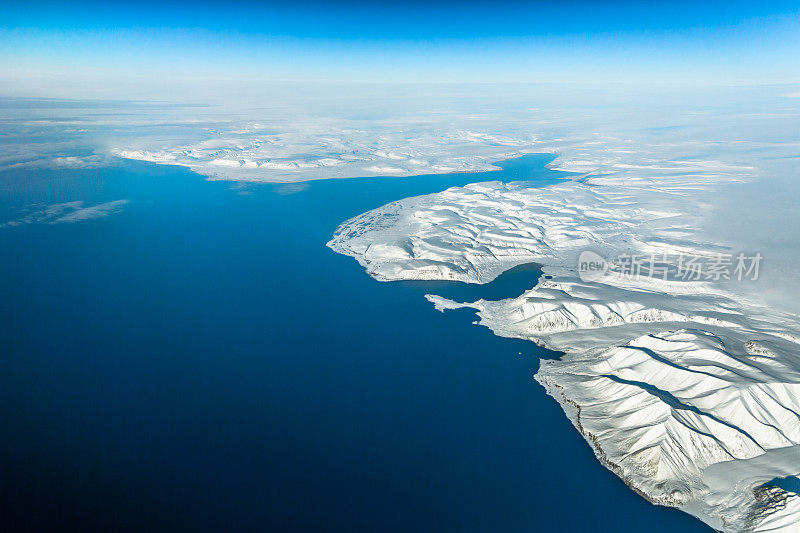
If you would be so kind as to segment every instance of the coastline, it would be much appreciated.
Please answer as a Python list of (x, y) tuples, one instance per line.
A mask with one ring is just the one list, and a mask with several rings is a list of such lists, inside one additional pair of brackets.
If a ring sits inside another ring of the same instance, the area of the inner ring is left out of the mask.
[[(796, 395), (800, 388), (800, 371), (787, 356), (794, 350), (799, 317), (767, 309), (757, 301), (737, 302), (733, 284), (660, 282), (656, 279), (603, 278), (598, 284), (576, 279), (577, 254), (586, 247), (607, 253), (691, 253), (713, 257), (714, 242), (699, 240), (699, 228), (705, 228), (702, 200), (724, 186), (726, 179), (702, 175), (708, 166), (697, 162), (697, 169), (683, 178), (622, 179), (613, 173), (594, 175), (589, 179), (528, 190), (518, 184), (480, 183), (396, 202), (342, 223), (327, 246), (356, 259), (375, 279), (453, 279), (480, 284), (497, 276), (511, 256), (526, 254), (524, 260), (541, 263), (545, 276), (521, 297), (494, 302), (484, 300), (463, 304), (428, 295), (436, 309), (474, 308), (483, 324), (499, 336), (525, 339), (567, 355), (543, 362), (536, 378), (559, 404), (603, 464), (650, 502), (681, 509), (724, 531), (756, 530), (783, 512), (775, 506), (765, 515), (753, 514), (732, 479), (713, 487), (704, 485), (703, 470), (726, 460), (740, 461), (782, 446), (800, 446), (798, 426), (779, 412), (798, 412)], [(782, 400), (768, 411), (778, 418), (773, 432), (760, 429), (759, 414), (742, 418), (748, 396), (759, 402), (769, 402), (773, 389)], [(618, 407), (594, 406), (593, 425), (597, 426), (597, 416), (612, 416), (599, 433), (586, 427), (579, 416), (585, 405), (574, 394), (586, 395)], [(552, 370), (572, 365), (577, 360), (590, 385), (557, 383)], [(774, 463), (748, 481), (754, 491), (789, 465)], [(716, 162), (713, 169), (739, 169), (727, 181), (741, 183), (750, 168)], [(632, 401), (646, 402), (641, 416), (629, 410), (611, 415)], [(664, 430), (669, 440), (642, 445)], [(776, 358), (783, 364), (782, 378), (772, 369)], [(784, 491), (779, 497), (793, 501), (798, 497)], [(761, 345), (774, 346), (767, 359)], [(703, 398), (717, 395), (716, 406)], [(558, 168), (576, 169), (562, 160)], [(627, 235), (641, 226), (646, 233)], [(680, 384), (688, 379), (695, 391)], [(613, 416), (621, 417), (617, 428)]]

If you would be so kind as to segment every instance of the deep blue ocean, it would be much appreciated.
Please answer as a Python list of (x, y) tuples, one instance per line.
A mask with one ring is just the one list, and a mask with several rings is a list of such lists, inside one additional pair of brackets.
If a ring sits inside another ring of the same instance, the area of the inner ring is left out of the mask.
[(651, 506), (602, 466), (556, 404), (532, 378), (542, 357), (558, 356), (524, 341), (501, 339), (475, 324), (472, 310), (438, 313), (421, 295), (431, 291), (460, 299), (512, 297), (533, 286), (540, 272), (524, 265), (485, 287), (448, 283), (381, 283), (369, 278), (352, 258), (337, 255), (325, 246), (340, 221), (390, 201), (477, 181), (529, 179), (535, 187), (564, 176), (544, 167), (552, 156), (534, 155), (503, 163), (503, 171), (400, 178), (364, 178), (282, 186), (211, 182), (182, 168), (122, 161), (112, 169), (0, 172), (0, 222), (15, 219), (23, 206), (83, 200), (87, 205), (122, 199), (130, 200), (123, 211), (100, 219), (54, 225), (34, 223), (0, 229), (0, 527), (9, 530), (159, 531), (602, 532), (709, 532), (706, 526), (676, 510)]

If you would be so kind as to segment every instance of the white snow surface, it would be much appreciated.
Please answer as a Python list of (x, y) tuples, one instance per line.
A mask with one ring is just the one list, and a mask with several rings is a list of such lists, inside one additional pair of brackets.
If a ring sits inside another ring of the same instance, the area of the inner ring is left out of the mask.
[[(458, 303), (435, 295), (426, 296), (440, 311), (469, 306), (496, 335), (526, 339), (564, 354), (559, 359), (543, 360), (535, 379), (556, 399), (603, 464), (651, 502), (680, 508), (722, 532), (800, 531), (800, 496), (769, 483), (772, 479), (800, 475), (800, 318), (794, 312), (800, 295), (794, 273), (768, 267), (795, 264), (798, 215), (780, 208), (782, 194), (796, 194), (798, 143), (777, 119), (768, 139), (752, 137), (765, 115), (736, 109), (705, 113), (701, 121), (689, 122), (655, 143), (648, 131), (631, 131), (625, 136), (596, 132), (579, 142), (552, 140), (548, 147), (560, 154), (556, 167), (579, 172), (581, 178), (535, 189), (520, 183), (478, 183), (394, 202), (342, 222), (328, 245), (337, 252), (352, 256), (378, 281), (443, 279), (484, 284), (514, 265), (534, 262), (543, 266), (539, 283), (514, 299)], [(660, 254), (711, 257), (716, 254), (761, 251), (766, 259), (759, 281), (608, 276), (585, 282), (577, 274), (577, 256), (587, 249), (609, 258), (625, 254)], [(740, 210), (749, 227), (732, 233), (732, 206)], [(752, 206), (741, 193), (755, 183), (763, 193)], [(772, 200), (783, 218), (778, 220), (769, 213)], [(759, 242), (757, 236), (767, 229), (773, 239)]]

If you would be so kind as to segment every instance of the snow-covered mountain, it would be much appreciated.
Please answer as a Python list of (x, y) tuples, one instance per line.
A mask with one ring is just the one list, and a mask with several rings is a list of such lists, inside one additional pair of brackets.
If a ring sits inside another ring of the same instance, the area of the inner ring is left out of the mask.
[[(468, 307), (477, 310), (481, 323), (498, 335), (526, 339), (565, 354), (557, 360), (543, 360), (536, 378), (554, 397), (604, 465), (652, 503), (678, 507), (722, 531), (797, 531), (800, 523), (800, 497), (783, 482), (800, 476), (800, 318), (770, 296), (776, 291), (798, 295), (798, 285), (768, 264), (789, 264), (794, 248), (766, 245), (760, 279), (708, 266), (720, 257), (732, 257), (752, 241), (746, 231), (733, 238), (718, 222), (731, 219), (729, 198), (747, 182), (758, 182), (793, 145), (721, 143), (702, 157), (683, 157), (688, 142), (648, 147), (630, 142), (631, 150), (611, 149), (611, 140), (587, 148), (563, 151), (557, 166), (584, 171), (586, 178), (535, 189), (520, 183), (480, 183), (394, 202), (341, 223), (329, 245), (334, 251), (354, 257), (376, 280), (443, 279), (484, 284), (518, 263), (539, 263), (544, 273), (537, 284), (518, 297), (499, 301), (455, 302), (432, 294), (426, 297), (440, 310)], [(618, 270), (616, 257), (659, 257), (662, 276), (652, 268), (636, 275)], [(592, 277), (582, 276), (578, 258), (587, 251), (609, 260), (610, 271)], [(680, 263), (688, 257), (707, 262), (707, 272), (687, 276)], [(787, 158), (781, 172), (792, 174), (791, 158)], [(753, 205), (752, 210), (764, 213), (769, 206)], [(761, 224), (775, 224), (766, 214)]]

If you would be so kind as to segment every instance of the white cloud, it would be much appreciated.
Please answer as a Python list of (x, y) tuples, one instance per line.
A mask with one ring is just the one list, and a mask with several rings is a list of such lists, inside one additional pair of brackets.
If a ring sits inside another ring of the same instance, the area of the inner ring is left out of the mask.
[(77, 201), (44, 205), (34, 204), (25, 208), (18, 218), (10, 220), (0, 224), (0, 228), (5, 227), (12, 227), (30, 224), (48, 224), (71, 223), (101, 218), (105, 217), (111, 214), (121, 212), (130, 201), (126, 199), (122, 199), (85, 207), (83, 201)]

